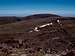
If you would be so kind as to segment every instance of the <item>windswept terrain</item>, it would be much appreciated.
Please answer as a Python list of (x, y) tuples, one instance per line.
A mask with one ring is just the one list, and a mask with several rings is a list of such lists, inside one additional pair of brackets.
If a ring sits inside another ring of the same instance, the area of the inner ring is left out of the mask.
[[(36, 50), (38, 48), (40, 48), (38, 47), (45, 49), (43, 50), (48, 49), (53, 49), (57, 51), (61, 51), (66, 49), (67, 48), (71, 49), (75, 49), (75, 18), (73, 17), (64, 17), (52, 14), (35, 14), (37, 15), (33, 15), (25, 17), (20, 17), (22, 18), (16, 17), (0, 17), (0, 22), (1, 20), (0, 25), (0, 47), (3, 48), (6, 46), (7, 47), (9, 48), (11, 45), (12, 49), (14, 47), (26, 48), (24, 49), (28, 48), (31, 48)], [(3, 46), (2, 44), (3, 42), (5, 46)]]

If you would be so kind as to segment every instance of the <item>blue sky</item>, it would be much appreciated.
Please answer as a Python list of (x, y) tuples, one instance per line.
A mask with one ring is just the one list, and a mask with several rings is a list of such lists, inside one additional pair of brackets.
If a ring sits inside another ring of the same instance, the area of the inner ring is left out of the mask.
[(75, 0), (0, 0), (0, 16), (24, 16), (33, 14), (46, 13), (50, 13), (51, 15), (51, 13), (65, 16), (75, 16)]

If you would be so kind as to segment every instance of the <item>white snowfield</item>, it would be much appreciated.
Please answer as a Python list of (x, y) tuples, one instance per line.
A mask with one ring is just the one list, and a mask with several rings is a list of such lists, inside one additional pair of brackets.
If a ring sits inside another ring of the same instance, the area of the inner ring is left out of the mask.
[(39, 31), (38, 28), (42, 28), (50, 25), (53, 25), (52, 21), (51, 23), (49, 23), (39, 26), (40, 27), (36, 27), (35, 26), (34, 31), (38, 32)]
[[(49, 23), (36, 27), (33, 29), (35, 31), (38, 32), (41, 31), (37, 29), (39, 28), (43, 28), (50, 25), (53, 25), (52, 21), (51, 23)], [(60, 23), (60, 20), (57, 20), (57, 23)], [(33, 32), (33, 31), (29, 31), (32, 32)]]
[(39, 31), (37, 26), (36, 28), (35, 26), (34, 31), (38, 32)]
[(61, 20), (57, 20), (58, 24), (60, 21)]
[(30, 31), (28, 31), (32, 33), (34, 31), (32, 30)]
[(39, 28), (42, 28), (53, 24), (54, 23), (50, 23), (43, 25), (39, 26)]

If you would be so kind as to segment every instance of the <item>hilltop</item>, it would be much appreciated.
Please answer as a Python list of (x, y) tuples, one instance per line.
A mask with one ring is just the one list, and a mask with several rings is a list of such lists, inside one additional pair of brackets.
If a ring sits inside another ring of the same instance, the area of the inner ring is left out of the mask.
[(26, 20), (31, 19), (37, 19), (44, 18), (55, 17), (60, 17), (60, 16), (53, 14), (35, 14), (33, 15), (28, 16), (22, 18), (24, 19), (28, 19)]
[[(16, 41), (22, 40), (24, 44), (23, 46), (27, 47), (26, 46), (34, 48), (36, 47), (40, 47), (45, 49), (46, 48), (55, 48), (56, 50), (60, 50), (64, 49), (68, 47), (71, 48), (75, 45), (75, 37), (74, 39), (75, 35), (75, 19), (71, 20), (73, 19), (68, 19), (65, 17), (63, 17), (51, 14), (37, 14), (39, 15), (35, 15), (24, 17), (23, 16), (22, 21), (16, 22), (14, 24), (14, 22), (10, 24), (6, 24), (0, 25), (0, 40), (1, 40), (0, 42), (6, 42), (10, 40), (10, 41), (14, 40), (12, 41), (17, 40)], [(26, 42), (28, 42), (27, 46), (26, 44), (25, 46)], [(10, 43), (6, 43), (9, 44), (10, 44)], [(12, 43), (14, 42), (10, 42)], [(71, 46), (72, 44), (73, 46)]]
[(14, 23), (18, 21), (21, 21), (21, 18), (20, 17), (12, 16), (5, 16), (3, 17), (4, 16), (0, 17), (0, 25), (5, 24)]

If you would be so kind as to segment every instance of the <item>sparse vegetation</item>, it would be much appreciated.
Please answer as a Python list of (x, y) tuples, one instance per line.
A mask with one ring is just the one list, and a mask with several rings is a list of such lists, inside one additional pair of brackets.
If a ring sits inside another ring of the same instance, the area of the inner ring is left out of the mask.
[[(3, 48), (8, 47), (9, 50), (11, 46), (12, 50), (14, 49), (18, 49), (19, 51), (20, 47), (22, 49), (26, 49), (31, 48), (33, 52), (37, 50), (36, 49), (40, 47), (40, 48), (44, 49), (42, 50), (47, 52), (48, 49), (50, 49), (54, 50), (59, 53), (61, 50), (61, 52), (66, 49), (69, 48), (67, 49), (73, 50), (71, 49), (75, 50), (75, 37), (74, 39), (75, 35), (75, 20), (74, 18), (72, 19), (68, 17), (66, 18), (67, 17), (62, 17), (55, 15), (50, 15), (52, 16), (48, 15), (48, 16), (45, 14), (43, 14), (47, 16), (45, 17), (44, 15), (44, 18), (41, 14), (40, 17), (36, 15), (35, 17), (35, 15), (31, 16), (25, 17), (22, 18), (22, 21), (17, 22), (13, 23), (15, 22), (8, 24), (10, 23), (6, 24), (8, 23), (0, 25), (0, 44), (1, 42), (0, 47)], [(45, 24), (50, 23), (51, 23), (52, 21), (53, 25), (48, 25), (45, 27), (41, 28), (40, 27), (38, 32), (34, 31), (34, 28), (37, 27), (38, 27)], [(57, 19), (61, 21), (59, 22), (57, 22)], [(4, 44), (5, 46), (1, 46)], [(20, 42), (21, 40), (21, 44)], [(70, 19), (67, 19), (68, 18)]]

